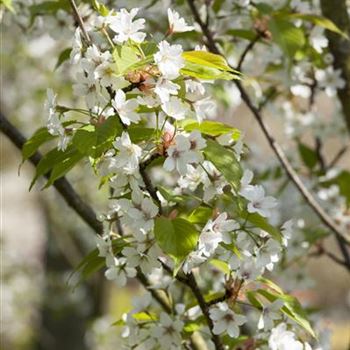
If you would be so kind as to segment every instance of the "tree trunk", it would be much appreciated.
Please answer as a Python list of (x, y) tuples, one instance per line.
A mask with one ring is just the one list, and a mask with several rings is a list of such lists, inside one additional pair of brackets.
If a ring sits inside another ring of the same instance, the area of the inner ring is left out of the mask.
[[(350, 134), (350, 40), (335, 33), (334, 32), (326, 31), (326, 35), (329, 41), (329, 48), (334, 57), (334, 69), (341, 69), (343, 79), (347, 82), (343, 89), (338, 90), (338, 94), (342, 107), (345, 122)], [(345, 33), (350, 37), (350, 19), (347, 10), (346, 0), (321, 0), (321, 8), (323, 16), (331, 20)]]

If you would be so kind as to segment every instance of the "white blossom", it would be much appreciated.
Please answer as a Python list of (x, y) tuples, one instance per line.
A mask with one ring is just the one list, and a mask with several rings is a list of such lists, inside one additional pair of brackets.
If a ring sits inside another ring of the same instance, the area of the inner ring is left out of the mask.
[(159, 253), (158, 249), (151, 248), (145, 251), (145, 247), (139, 246), (137, 248), (133, 247), (126, 247), (122, 250), (122, 254), (127, 258), (128, 266), (133, 267), (140, 267), (143, 273), (147, 274), (151, 273), (154, 268), (159, 268), (161, 263), (157, 260)]
[(272, 329), (271, 334), (268, 341), (269, 347), (272, 350), (302, 350), (304, 349), (304, 345), (299, 341), (295, 339), (295, 334), (287, 329), (287, 325), (285, 323), (281, 323), (276, 327)]
[(186, 175), (187, 169), (187, 164), (195, 163), (198, 162), (199, 157), (197, 153), (191, 149), (191, 143), (188, 137), (179, 133), (175, 138), (175, 143), (168, 148), (167, 153), (167, 157), (163, 165), (164, 169), (168, 171), (171, 171), (175, 169), (182, 175)]
[(106, 278), (113, 281), (120, 287), (126, 286), (127, 278), (131, 278), (136, 276), (136, 269), (131, 267), (126, 266), (126, 259), (124, 258), (117, 258), (113, 256), (109, 256), (106, 260), (107, 266), (108, 268), (105, 273)]
[(198, 249), (202, 251), (205, 256), (209, 256), (213, 254), (221, 241), (228, 244), (231, 243), (231, 237), (229, 233), (238, 228), (239, 226), (236, 221), (227, 219), (227, 213), (222, 213), (214, 220), (209, 220), (203, 229), (201, 233), (199, 238)]
[(159, 51), (154, 55), (155, 63), (157, 64), (160, 71), (165, 78), (170, 79), (174, 79), (178, 77), (181, 68), (184, 67), (184, 61), (182, 57), (182, 53), (183, 51), (181, 45), (171, 45), (166, 41), (164, 40), (158, 44)]
[(213, 333), (217, 335), (221, 334), (225, 332), (232, 338), (237, 338), (239, 335), (239, 326), (243, 325), (247, 320), (245, 316), (234, 313), (234, 311), (230, 309), (226, 302), (218, 303), (214, 308), (211, 308), (209, 312), (214, 324)]
[(282, 300), (278, 299), (268, 305), (263, 307), (263, 310), (259, 319), (258, 324), (258, 329), (263, 329), (266, 331), (272, 329), (274, 325), (274, 321), (282, 318), (282, 314), (281, 314), (280, 310), (284, 303)]
[(257, 267), (261, 268), (265, 268), (265, 267), (270, 271), (272, 271), (273, 267), (274, 264), (279, 261), (281, 249), (281, 247), (279, 243), (273, 239), (269, 238), (267, 242), (264, 243), (261, 247), (257, 248), (256, 249), (256, 263)]
[(154, 91), (159, 97), (162, 103), (168, 102), (170, 98), (171, 95), (177, 95), (180, 88), (180, 86), (179, 85), (174, 83), (169, 80), (163, 78), (159, 78), (156, 84)]
[(132, 143), (130, 139), (129, 135), (125, 130), (120, 137), (117, 137), (113, 144), (115, 148), (120, 152), (114, 157), (115, 165), (118, 169), (125, 168), (130, 170), (134, 170), (138, 169), (139, 161), (141, 157), (142, 153), (142, 149), (137, 145)]
[(57, 105), (56, 103), (57, 95), (51, 89), (47, 89), (47, 99), (45, 103), (45, 111), (48, 115), (48, 119), (46, 125), (49, 133), (54, 136), (58, 136), (59, 140), (57, 148), (63, 151), (66, 149), (71, 138), (68, 134), (67, 136), (65, 129), (62, 124), (58, 113), (56, 109)]
[(123, 43), (129, 39), (135, 41), (136, 43), (140, 43), (144, 41), (146, 34), (140, 31), (144, 28), (145, 19), (140, 19), (134, 20), (139, 10), (138, 8), (134, 8), (129, 13), (126, 9), (122, 9), (113, 16), (109, 16), (107, 20), (111, 29), (118, 34), (114, 37), (114, 41), (118, 43)]
[(345, 81), (341, 76), (342, 73), (340, 69), (338, 69), (334, 70), (332, 66), (330, 66), (325, 69), (317, 69), (315, 73), (315, 77), (320, 87), (325, 89), (326, 94), (331, 97), (335, 95), (338, 89), (343, 89), (345, 86)]
[(137, 99), (134, 98), (126, 100), (126, 94), (122, 91), (124, 90), (119, 89), (116, 93), (116, 94), (112, 102), (113, 107), (116, 109), (121, 119), (124, 124), (129, 125), (132, 123), (137, 123), (139, 122), (141, 118), (139, 114), (135, 111), (138, 107), (138, 103)]
[(96, 79), (100, 79), (100, 84), (105, 87), (109, 87), (110, 86), (115, 90), (121, 89), (127, 87), (130, 83), (122, 77), (118, 77), (116, 74), (115, 64), (110, 62), (103, 62), (95, 69), (94, 74)]
[(192, 269), (198, 266), (207, 260), (207, 259), (200, 250), (197, 250), (192, 252), (187, 256), (182, 268), (185, 274), (186, 274), (190, 273)]
[(190, 31), (194, 30), (194, 26), (189, 26), (186, 22), (177, 12), (172, 10), (169, 7), (168, 11), (169, 31), (170, 33), (174, 33), (178, 32), (178, 33)]
[(75, 31), (72, 47), (72, 49), (70, 55), (70, 59), (72, 64), (77, 64), (80, 60), (82, 56), (83, 50), (83, 46), (81, 38), (81, 32), (80, 28), (77, 28)]
[(177, 120), (181, 120), (185, 118), (187, 113), (189, 112), (189, 106), (179, 98), (174, 96), (171, 96), (166, 102), (162, 103), (161, 107), (165, 114)]
[(260, 185), (249, 185), (244, 188), (239, 192), (241, 196), (245, 198), (249, 201), (247, 208), (249, 213), (258, 213), (264, 217), (269, 217), (271, 214), (271, 210), (277, 206), (277, 202), (276, 199), (270, 196), (265, 196), (265, 192), (264, 188)]
[(154, 218), (158, 213), (158, 207), (154, 203), (152, 199), (144, 196), (141, 190), (134, 188), (132, 192), (131, 201), (125, 198), (116, 200), (120, 207), (120, 211), (122, 211), (124, 215), (123, 218), (126, 223), (136, 231), (132, 233), (136, 236), (141, 233), (140, 240), (143, 235), (153, 229), (154, 222)]
[(184, 325), (183, 322), (177, 319), (173, 320), (169, 315), (164, 312), (161, 312), (160, 317), (159, 323), (153, 330), (152, 334), (155, 339), (160, 343), (162, 349), (171, 349), (175, 350), (180, 348), (182, 340), (181, 333)]

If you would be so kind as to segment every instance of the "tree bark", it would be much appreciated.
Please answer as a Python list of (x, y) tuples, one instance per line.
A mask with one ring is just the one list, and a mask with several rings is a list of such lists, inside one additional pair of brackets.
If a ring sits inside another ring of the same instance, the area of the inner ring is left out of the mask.
[[(338, 90), (338, 94), (342, 107), (344, 119), (350, 134), (350, 40), (336, 33), (327, 30), (326, 35), (329, 41), (329, 48), (334, 57), (334, 68), (341, 70), (343, 79), (345, 80), (346, 84), (344, 88)], [(350, 19), (347, 10), (346, 0), (320, 0), (321, 8), (323, 16), (329, 19), (333, 22), (350, 38)]]

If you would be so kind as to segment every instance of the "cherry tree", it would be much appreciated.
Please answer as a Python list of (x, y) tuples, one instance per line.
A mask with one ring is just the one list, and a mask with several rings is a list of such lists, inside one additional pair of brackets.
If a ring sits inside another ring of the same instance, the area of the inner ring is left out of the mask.
[[(318, 344), (317, 335), (306, 311), (292, 292), (279, 287), (279, 281), (292, 265), (305, 258), (324, 254), (350, 272), (349, 232), (350, 172), (337, 166), (338, 161), (347, 150), (349, 115), (344, 96), (348, 75), (336, 53), (339, 42), (348, 44), (346, 29), (329, 20), (327, 1), (294, 0), (290, 1), (187, 1), (180, 5), (174, 3), (161, 15), (165, 23), (154, 23), (154, 12), (158, 17), (157, 0), (146, 7), (122, 8), (112, 2), (84, 1), (78, 6), (74, 1), (46, 1), (28, 5), (18, 2), (2, 1), (10, 15), (22, 9), (35, 27), (39, 18), (62, 22), (71, 43), (58, 57), (56, 68), (69, 64), (74, 70), (69, 90), (78, 102), (70, 106), (63, 103), (60, 95), (48, 86), (44, 109), (47, 120), (27, 141), (1, 113), (1, 129), (22, 151), (23, 161), (30, 160), (37, 168), (31, 187), (42, 177), (46, 177), (45, 187), (54, 186), (62, 195), (68, 204), (96, 233), (96, 247), (76, 268), (84, 277), (103, 269), (106, 279), (122, 288), (136, 278), (144, 287), (143, 295), (134, 298), (133, 308), (113, 325), (120, 328), (125, 349), (138, 349), (327, 349)], [(224, 103), (224, 89), (235, 95), (231, 105), (245, 103), (257, 122), (254, 127), (261, 129), (276, 157), (272, 164), (262, 165), (245, 142), (244, 131), (218, 120)], [(102, 188), (107, 188), (105, 211), (97, 214), (79, 196), (64, 176), (82, 162), (88, 163)], [(284, 136), (295, 145), (295, 151), (287, 152), (276, 141), (267, 124), (264, 112), (282, 116)], [(335, 104), (335, 113), (343, 115), (330, 123), (320, 117), (316, 99), (324, 94), (334, 101), (338, 92), (340, 97)], [(344, 147), (328, 161), (323, 154), (323, 145), (333, 134), (343, 138)], [(313, 220), (289, 218), (287, 209), (281, 216), (283, 201), (313, 213)], [(339, 254), (328, 251), (322, 241), (332, 234), (339, 246)], [(292, 204), (282, 196), (289, 181), (298, 196)], [(314, 146), (308, 145), (302, 140), (306, 127), (312, 127)], [(37, 150), (53, 146), (41, 156)]]

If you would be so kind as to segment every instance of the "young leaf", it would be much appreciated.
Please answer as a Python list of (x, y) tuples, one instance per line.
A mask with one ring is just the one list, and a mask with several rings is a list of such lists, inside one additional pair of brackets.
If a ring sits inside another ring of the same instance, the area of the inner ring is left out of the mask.
[(207, 120), (202, 122), (203, 123), (194, 122), (190, 120), (185, 120), (182, 124), (185, 130), (188, 131), (198, 130), (203, 134), (216, 137), (225, 134), (232, 133), (232, 139), (234, 140), (238, 140), (241, 134), (240, 130), (220, 122)]
[(56, 136), (51, 135), (46, 127), (45, 127), (38, 129), (26, 142), (23, 146), (22, 151), (22, 160), (23, 162), (33, 155), (38, 149), (41, 145), (55, 138)]
[(207, 140), (207, 146), (204, 151), (205, 156), (207, 160), (211, 161), (215, 166), (223, 175), (228, 182), (234, 187), (234, 189), (238, 190), (240, 185), (240, 180), (242, 176), (242, 170), (240, 164), (236, 158), (235, 154), (231, 151), (222, 146), (215, 141), (211, 140)]
[(177, 261), (181, 260), (187, 256), (196, 246), (198, 239), (199, 234), (194, 225), (188, 221), (182, 218), (176, 218), (172, 220), (165, 217), (160, 217), (155, 220), (155, 226), (154, 231), (157, 242), (161, 248), (164, 252), (170, 255)]
[(302, 29), (298, 28), (294, 24), (282, 19), (276, 18), (271, 18), (269, 22), (269, 29), (272, 34), (272, 38), (275, 43), (280, 46), (280, 47), (291, 60), (294, 57), (295, 53), (304, 46), (306, 41), (305, 36)]
[(187, 61), (185, 63), (185, 67), (180, 70), (182, 74), (200, 79), (207, 80), (214, 80), (219, 79), (226, 80), (241, 79), (238, 75), (228, 71), (224, 71), (216, 68), (205, 66)]
[(154, 133), (154, 129), (145, 127), (133, 126), (128, 128), (128, 132), (131, 140), (133, 143), (138, 143), (142, 141), (146, 141), (150, 140)]
[(0, 5), (4, 5), (5, 8), (13, 13), (15, 13), (15, 11), (12, 4), (12, 0), (0, 0)]
[(187, 217), (188, 221), (194, 224), (205, 225), (212, 215), (213, 214), (213, 210), (211, 208), (202, 206), (199, 206), (191, 212), (191, 214)]
[(124, 46), (116, 46), (113, 51), (113, 57), (116, 64), (116, 73), (119, 74), (123, 74), (127, 72), (129, 68), (135, 64), (139, 61), (139, 57), (136, 50), (128, 46), (122, 45)]
[(316, 166), (318, 162), (318, 158), (316, 153), (313, 149), (306, 145), (300, 142), (298, 144), (298, 150), (301, 158), (306, 167), (307, 167), (311, 170)]
[(185, 51), (187, 52), (183, 52), (182, 56), (185, 60), (185, 61), (200, 65), (201, 66), (209, 67), (225, 71), (233, 72), (237, 73), (239, 72), (235, 71), (230, 67), (228, 65), (225, 59), (225, 58), (220, 55), (215, 54), (205, 51)]
[(349, 40), (348, 35), (338, 28), (332, 21), (327, 18), (317, 15), (310, 14), (292, 13), (282, 13), (284, 14), (279, 14), (276, 16), (280, 18), (297, 19), (301, 19), (301, 20), (310, 22), (316, 25), (338, 34)]
[(98, 158), (103, 152), (112, 147), (112, 144), (116, 137), (120, 135), (122, 131), (121, 125), (119, 121), (115, 116), (111, 116), (106, 120), (102, 123), (95, 126), (89, 125), (83, 127), (77, 130), (73, 137), (72, 142), (81, 153), (90, 156), (94, 158)]
[(237, 29), (231, 29), (226, 32), (226, 34), (236, 37), (237, 37), (251, 41), (255, 39), (256, 35), (256, 33), (255, 32), (251, 30)]
[(55, 66), (55, 70), (61, 66), (64, 62), (70, 58), (70, 56), (72, 49), (70, 48), (66, 48), (66, 49), (62, 51), (59, 55), (57, 62)]
[(84, 155), (77, 150), (76, 150), (59, 163), (55, 164), (51, 171), (49, 179), (46, 184), (45, 187), (46, 188), (50, 186), (58, 179), (63, 176), (75, 166), (84, 156)]
[[(72, 273), (69, 278), (70, 279), (74, 274), (79, 273), (81, 277), (81, 280), (85, 280), (91, 276), (91, 275), (100, 270), (105, 266), (105, 258), (99, 256), (99, 252), (97, 248), (93, 249), (95, 250), (90, 251), (74, 269)], [(123, 238), (119, 238), (112, 241), (112, 248), (115, 255), (119, 254), (122, 250), (127, 244)]]
[(36, 168), (36, 172), (34, 177), (31, 183), (29, 190), (31, 190), (37, 179), (41, 176), (45, 175), (49, 175), (48, 180), (44, 188), (51, 186), (56, 180), (63, 176), (77, 164), (85, 155), (82, 153), (71, 144), (65, 151), (61, 151), (57, 149), (52, 150), (42, 157)]
[(69, 11), (70, 9), (70, 5), (68, 0), (59, 0), (55, 1), (44, 1), (40, 3), (29, 6), (29, 10), (33, 21), (35, 16), (42, 15), (52, 15), (56, 13), (58, 11), (62, 9), (63, 10)]

